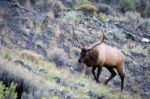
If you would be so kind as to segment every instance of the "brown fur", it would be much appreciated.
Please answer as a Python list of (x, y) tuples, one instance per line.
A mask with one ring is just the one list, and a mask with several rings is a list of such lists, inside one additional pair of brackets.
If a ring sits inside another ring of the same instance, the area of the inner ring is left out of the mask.
[[(124, 75), (124, 65), (125, 57), (121, 51), (120, 51), (116, 48), (114, 48), (104, 43), (102, 43), (106, 37), (105, 38), (105, 33), (104, 29), (102, 33), (103, 35), (103, 36), (100, 42), (92, 45), (90, 48), (84, 48), (77, 38), (76, 39), (74, 29), (72, 24), (73, 36), (73, 38), (79, 43), (79, 47), (81, 50), (80, 57), (78, 61), (80, 63), (84, 63), (86, 66), (91, 67), (92, 67), (92, 72), (94, 77), (97, 82), (99, 82), (99, 78), (102, 68), (103, 67), (107, 68), (111, 73), (111, 76), (106, 80), (105, 84), (107, 84), (110, 80), (116, 76), (116, 72), (113, 70), (116, 69), (119, 74), (119, 75), (121, 79), (121, 89), (123, 92)], [(98, 68), (97, 74), (95, 76), (95, 69)]]
[[(104, 43), (102, 43), (96, 46), (91, 49), (92, 48), (85, 49), (87, 48), (81, 48), (81, 52), (80, 56), (81, 55), (78, 61), (79, 63), (83, 63), (87, 65), (89, 67), (93, 67), (92, 72), (96, 81), (99, 82), (99, 76), (101, 72), (102, 68), (102, 67), (106, 67), (111, 73), (111, 74), (110, 78), (104, 83), (107, 84), (114, 76), (115, 78), (116, 72), (113, 70), (115, 69), (117, 70), (121, 78), (121, 90), (123, 90), (124, 73), (124, 63), (125, 57), (121, 51), (120, 51), (116, 48), (114, 48)], [(97, 77), (95, 74), (95, 69), (98, 68)]]

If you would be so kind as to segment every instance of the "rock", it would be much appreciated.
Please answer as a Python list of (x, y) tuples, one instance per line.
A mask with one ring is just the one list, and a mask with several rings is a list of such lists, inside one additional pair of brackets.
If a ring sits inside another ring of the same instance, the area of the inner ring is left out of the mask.
[(71, 89), (78, 89), (78, 86), (77, 85), (73, 85), (72, 84)]
[(64, 5), (67, 7), (72, 7), (75, 2), (75, 0), (62, 0)]
[(119, 87), (121, 83), (119, 82), (121, 81), (115, 80), (114, 81), (113, 85), (114, 83), (114, 85)]
[(109, 5), (105, 4), (102, 4), (102, 3), (98, 5), (97, 11), (98, 13), (102, 12), (103, 13), (109, 14), (113, 11), (111, 11), (111, 7)]
[(150, 95), (150, 93), (149, 92), (145, 92), (141, 94), (142, 98), (143, 99), (149, 99)]
[(87, 96), (93, 97), (94, 95), (93, 91), (89, 90), (87, 94), (89, 95)]
[(63, 86), (67, 86), (67, 82), (59, 77), (55, 77), (53, 78), (56, 82), (57, 83)]
[(150, 22), (146, 21), (145, 22), (141, 22), (138, 28), (143, 31), (149, 33), (150, 33)]
[(55, 96), (61, 97), (61, 99), (75, 99), (73, 97), (64, 92), (56, 90), (53, 90)]
[(85, 85), (81, 83), (76, 83), (70, 86), (72, 87), (70, 88), (77, 89), (80, 87), (85, 87)]
[(40, 68), (38, 71), (43, 74), (47, 74), (48, 73), (44, 68)]
[(0, 36), (0, 45), (4, 44), (4, 38)]
[(135, 36), (133, 34), (129, 33), (126, 34), (126, 39), (130, 39), (134, 41), (135, 40)]
[(98, 96), (98, 98), (96, 99), (106, 99), (105, 96)]
[(19, 64), (25, 68), (30, 71), (32, 70), (31, 66), (24, 64), (24, 62), (20, 60), (15, 60), (15, 63)]
[(142, 58), (146, 57), (143, 53), (131, 52), (131, 54), (135, 57), (144, 57)]
[(145, 90), (143, 91), (150, 91), (150, 82), (145, 82), (147, 83), (144, 83), (143, 89)]
[(146, 43), (150, 43), (150, 39), (146, 38), (142, 38), (142, 40), (141, 41)]

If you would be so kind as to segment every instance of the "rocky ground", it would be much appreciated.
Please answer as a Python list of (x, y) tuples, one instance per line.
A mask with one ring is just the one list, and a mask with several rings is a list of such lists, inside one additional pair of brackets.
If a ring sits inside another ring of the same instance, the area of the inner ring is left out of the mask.
[[(133, 95), (138, 94), (144, 99), (148, 99), (150, 96), (150, 55), (150, 33), (149, 29), (150, 27), (150, 23), (149, 18), (146, 19), (140, 18), (140, 22), (134, 26), (135, 19), (133, 18), (123, 21), (119, 16), (117, 20), (113, 17), (111, 17), (105, 20), (94, 16), (85, 16), (82, 11), (78, 10), (69, 9), (66, 7), (61, 7), (62, 11), (55, 15), (54, 11), (48, 9), (44, 10), (38, 5), (35, 6), (28, 3), (23, 3), (17, 4), (9, 1), (5, 1), (1, 0), (0, 3), (0, 46), (1, 52), (4, 48), (22, 51), (23, 50), (31, 50), (36, 53), (40, 54), (40, 57), (45, 60), (55, 63), (58, 69), (63, 68), (67, 68), (73, 73), (79, 74), (83, 72), (83, 68), (77, 62), (79, 55), (80, 49), (77, 47), (78, 43), (73, 38), (72, 29), (71, 25), (73, 25), (75, 30), (76, 37), (83, 43), (88, 47), (93, 43), (99, 41), (101, 37), (101, 32), (102, 28), (107, 28), (108, 30), (106, 34), (107, 40), (103, 41), (111, 46), (116, 47), (122, 51), (126, 55), (125, 70), (126, 75), (125, 82), (125, 91)], [(48, 72), (42, 68), (35, 69), (33, 70), (30, 65), (25, 64), (22, 60), (19, 59), (14, 61), (21, 65), (34, 74), (43, 75)], [(108, 86), (114, 88), (120, 88), (120, 77), (115, 77)], [(59, 84), (64, 86), (68, 86), (67, 82), (59, 77), (55, 76), (53, 79)], [(108, 78), (110, 74), (107, 70), (103, 69), (101, 76), (102, 84), (104, 79)], [(62, 94), (63, 98), (68, 99), (74, 96), (68, 96), (64, 95), (63, 91), (52, 91), (52, 89), (46, 89), (55, 94)], [(83, 87), (87, 85), (80, 83), (76, 83), (68, 87), (75, 89), (79, 87)], [(91, 96), (95, 94), (92, 90), (89, 90), (87, 95)], [(89, 71), (90, 67), (86, 70), (86, 74), (90, 75)], [(100, 99), (105, 99), (105, 96), (100, 96)], [(88, 79), (93, 79), (91, 75)], [(76, 25), (75, 21), (79, 21)]]

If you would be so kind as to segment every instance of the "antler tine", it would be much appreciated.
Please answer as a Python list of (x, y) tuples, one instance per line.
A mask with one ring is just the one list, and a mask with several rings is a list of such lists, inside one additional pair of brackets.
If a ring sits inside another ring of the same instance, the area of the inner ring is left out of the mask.
[(73, 36), (73, 38), (78, 42), (80, 50), (82, 47), (83, 49), (83, 47), (80, 42), (75, 36), (74, 28), (72, 24)]
[(103, 43), (101, 42), (103, 42), (105, 38), (104, 31), (102, 31), (102, 37), (101, 41), (97, 44), (95, 44), (92, 48), (88, 49), (90, 50), (99, 45)]

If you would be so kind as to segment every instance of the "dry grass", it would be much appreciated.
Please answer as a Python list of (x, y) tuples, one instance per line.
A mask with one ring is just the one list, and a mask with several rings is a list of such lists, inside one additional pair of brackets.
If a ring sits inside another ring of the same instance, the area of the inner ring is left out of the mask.
[(34, 63), (34, 61), (37, 62), (38, 62), (38, 60), (42, 59), (42, 56), (30, 50), (21, 50), (23, 51), (19, 51), (18, 54), (22, 57), (24, 57), (29, 59), (33, 61)]
[[(117, 89), (113, 94), (111, 89), (107, 87), (100, 84), (95, 83), (92, 79), (87, 76), (85, 77), (84, 75), (78, 74), (74, 74), (70, 72), (67, 68), (58, 69), (53, 63), (39, 59), (40, 62), (33, 62), (32, 61), (30, 58), (27, 58), (28, 62), (26, 60), (26, 64), (28, 64), (31, 62), (32, 62), (33, 63), (29, 65), (38, 65), (38, 67), (42, 66), (43, 67), (48, 71), (48, 73), (41, 77), (37, 76), (30, 72), (20, 66), (19, 66), (12, 62), (13, 59), (8, 61), (3, 61), (3, 59), (1, 59), (0, 66), (0, 71), (1, 69), (0, 75), (4, 73), (5, 72), (10, 75), (9, 77), (12, 79), (11, 77), (14, 77), (14, 81), (15, 79), (19, 79), (16, 81), (20, 81), (20, 79), (23, 79), (24, 82), (27, 87), (28, 89), (29, 87), (30, 92), (34, 91), (34, 88), (37, 88), (35, 93), (34, 96), (32, 95), (34, 94), (28, 94), (22, 96), (28, 98), (30, 97), (28, 96), (33, 96), (35, 98), (40, 97), (40, 99), (45, 98), (53, 97), (53, 94), (56, 92), (54, 91), (66, 93), (71, 96), (75, 98), (88, 99), (87, 93), (88, 93), (90, 89), (95, 95), (92, 97), (90, 98), (95, 98), (98, 96), (105, 96), (106, 99), (132, 99), (132, 97), (125, 93), (123, 94), (118, 92), (121, 90), (118, 91)], [(58, 77), (61, 79), (65, 80), (67, 86), (64, 86), (55, 82), (54, 77)], [(79, 87), (76, 89), (71, 87), (74, 83), (84, 84), (85, 87)], [(16, 56), (13, 57), (9, 55), (14, 55), (12, 54), (8, 54), (8, 56), (9, 57), (14, 58), (18, 56), (18, 55), (15, 51), (9, 50), (9, 53), (14, 53)], [(64, 97), (58, 96), (58, 98), (62, 98), (65, 99)], [(0, 57), (7, 56), (5, 55), (1, 56), (2, 55), (1, 53)], [(54, 90), (51, 92), (47, 91), (49, 90)], [(19, 56), (20, 58), (23, 57), (24, 59), (24, 56)], [(4, 54), (7, 54), (5, 53), (7, 52), (3, 51)], [(139, 99), (138, 95), (136, 98), (137, 99)], [(29, 86), (26, 85), (30, 84), (29, 85)], [(11, 76), (12, 75), (14, 76)]]
[(34, 26), (34, 25), (33, 21), (29, 20), (26, 22), (26, 26), (29, 28), (33, 28)]
[(40, 20), (34, 20), (28, 19), (26, 23), (26, 27), (32, 29), (34, 29), (32, 30), (36, 33), (40, 33), (42, 30), (41, 29), (42, 25), (42, 21)]
[(55, 37), (59, 38), (61, 33), (61, 30), (59, 26), (57, 25), (54, 32)]
[(123, 16), (124, 15), (119, 15), (121, 16), (116, 16), (111, 19), (112, 21), (117, 22), (123, 22), (128, 23), (129, 22), (128, 18)]
[(47, 51), (48, 52), (54, 49), (55, 48), (57, 48), (57, 43), (56, 38), (52, 38), (49, 42), (48, 48)]
[(80, 5), (79, 8), (81, 10), (84, 12), (86, 13), (84, 14), (88, 13), (92, 15), (96, 15), (96, 10), (97, 10), (95, 6), (90, 4), (82, 4), (84, 5)]
[(52, 19), (50, 18), (54, 18), (54, 13), (52, 11), (49, 11), (45, 14), (49, 17), (48, 18)]
[(78, 4), (74, 4), (74, 8), (82, 11), (86, 14), (92, 15), (96, 15), (97, 8), (96, 7), (96, 6), (89, 1), (87, 1), (83, 2), (85, 1), (82, 2)]

